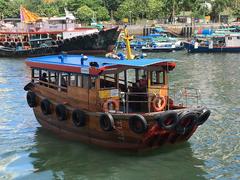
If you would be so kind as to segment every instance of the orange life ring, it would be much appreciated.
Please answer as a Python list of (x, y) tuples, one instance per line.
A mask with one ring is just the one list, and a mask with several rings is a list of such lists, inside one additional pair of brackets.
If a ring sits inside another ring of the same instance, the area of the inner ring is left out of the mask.
[(104, 102), (103, 107), (103, 111), (105, 112), (109, 112), (111, 109), (112, 111), (112, 109), (109, 108), (111, 104), (113, 107), (113, 111), (114, 110), (117, 111), (119, 110), (119, 101), (114, 99), (108, 99), (108, 100)]
[(156, 96), (153, 98), (152, 105), (152, 106), (155, 112), (163, 111), (166, 106), (167, 102), (166, 98), (163, 96)]

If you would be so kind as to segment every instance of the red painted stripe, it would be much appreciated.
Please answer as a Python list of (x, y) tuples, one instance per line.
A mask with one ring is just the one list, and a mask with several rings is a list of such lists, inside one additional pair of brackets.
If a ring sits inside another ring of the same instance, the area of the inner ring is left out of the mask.
[[(53, 64), (46, 64), (29, 61), (26, 61), (26, 63), (29, 67), (34, 68), (39, 68), (53, 70), (65, 72), (77, 73), (81, 73), (81, 67), (61, 65)], [(89, 70), (89, 74), (92, 75), (99, 75), (102, 71), (101, 69), (97, 69), (94, 67), (90, 67)]]

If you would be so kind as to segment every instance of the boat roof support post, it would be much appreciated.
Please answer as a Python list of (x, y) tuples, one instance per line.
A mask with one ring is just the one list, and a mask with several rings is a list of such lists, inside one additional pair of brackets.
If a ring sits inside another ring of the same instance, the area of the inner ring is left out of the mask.
[(128, 85), (127, 82), (127, 70), (124, 70), (124, 82), (126, 89)]
[(58, 90), (60, 93), (61, 89), (61, 84), (62, 74), (60, 73), (58, 73)]
[(52, 72), (48, 71), (48, 87), (50, 87), (51, 77), (51, 73)]
[(151, 84), (151, 73), (148, 69), (147, 74), (147, 81), (148, 79), (147, 83), (148, 81), (147, 85), (148, 99), (148, 110), (149, 114), (151, 110), (151, 103), (152, 99), (151, 94), (149, 95), (148, 87), (149, 88)]
[(139, 80), (139, 69), (135, 69), (136, 79), (136, 81)]
[(115, 74), (115, 86), (118, 90), (119, 88), (119, 74), (117, 74), (119, 73)]

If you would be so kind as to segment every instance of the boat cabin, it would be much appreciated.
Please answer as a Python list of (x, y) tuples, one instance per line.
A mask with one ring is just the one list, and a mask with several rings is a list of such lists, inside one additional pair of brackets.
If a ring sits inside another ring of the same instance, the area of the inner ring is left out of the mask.
[(72, 100), (78, 104), (79, 108), (96, 112), (110, 112), (135, 113), (133, 112), (148, 113), (166, 110), (172, 108), (172, 102), (169, 97), (168, 78), (168, 72), (175, 68), (175, 64), (172, 59), (151, 59), (129, 60), (116, 60), (114, 59), (89, 57), (81, 55), (63, 55), (50, 56), (35, 58), (30, 58), (26, 61), (27, 65), (31, 67), (32, 71), (32, 82), (38, 86), (36, 89), (43, 94), (51, 94), (51, 96), (60, 96)]

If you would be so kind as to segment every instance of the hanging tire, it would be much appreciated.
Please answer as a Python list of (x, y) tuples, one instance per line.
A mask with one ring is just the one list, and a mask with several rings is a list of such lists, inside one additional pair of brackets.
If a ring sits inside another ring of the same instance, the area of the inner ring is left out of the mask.
[(196, 124), (198, 125), (198, 126), (203, 124), (209, 117), (211, 113), (212, 112), (208, 109), (203, 109), (203, 111), (199, 116)]
[(28, 83), (28, 84), (24, 86), (24, 90), (27, 91), (28, 91), (35, 86), (34, 85), (34, 84), (35, 83), (32, 82)]
[(197, 119), (197, 114), (193, 112), (186, 111), (182, 113), (181, 113), (178, 118), (178, 123), (176, 127), (176, 132), (179, 134), (185, 134), (192, 130), (195, 125), (196, 125), (197, 121), (198, 117)]
[(87, 119), (86, 113), (78, 109), (75, 109), (72, 113), (72, 120), (75, 126), (80, 127), (81, 127), (85, 126), (86, 122), (86, 117)]
[(137, 115), (131, 116), (129, 120), (129, 128), (134, 132), (138, 134), (140, 134), (146, 132), (147, 128), (147, 122), (143, 116), (138, 114)]
[(110, 113), (106, 113), (101, 115), (99, 120), (101, 129), (105, 131), (112, 131), (114, 127), (114, 120), (111, 114)]
[(55, 109), (56, 115), (59, 121), (63, 121), (67, 120), (67, 111), (66, 107), (62, 104), (58, 104), (60, 105), (57, 105)]
[(36, 107), (37, 103), (36, 98), (36, 94), (33, 92), (29, 91), (27, 94), (26, 99), (27, 97), (27, 102), (29, 106), (29, 107), (34, 108), (32, 107)]
[(178, 117), (177, 112), (173, 111), (169, 111), (171, 110), (164, 112), (156, 116), (155, 119), (158, 123), (159, 127), (160, 127), (166, 130), (175, 130), (176, 125), (177, 127), (178, 121)]
[(49, 100), (47, 99), (45, 99), (41, 101), (41, 108), (42, 112), (44, 115), (48, 115), (52, 113), (51, 108), (51, 104)]

